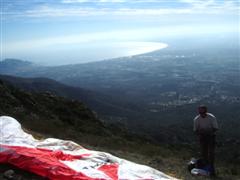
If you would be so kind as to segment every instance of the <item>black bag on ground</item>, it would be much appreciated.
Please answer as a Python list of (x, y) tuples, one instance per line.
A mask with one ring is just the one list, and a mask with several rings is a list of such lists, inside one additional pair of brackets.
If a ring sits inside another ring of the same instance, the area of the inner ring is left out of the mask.
[(200, 158), (199, 159), (193, 158), (188, 162), (187, 167), (189, 172), (191, 172), (192, 169), (196, 168), (200, 169), (204, 168), (207, 164), (208, 163), (204, 162), (205, 161)]

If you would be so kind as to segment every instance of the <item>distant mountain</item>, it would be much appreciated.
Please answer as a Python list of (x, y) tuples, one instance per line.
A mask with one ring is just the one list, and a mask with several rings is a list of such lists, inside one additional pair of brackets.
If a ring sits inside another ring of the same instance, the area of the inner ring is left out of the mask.
[(12, 68), (28, 66), (30, 66), (34, 64), (28, 61), (24, 61), (19, 59), (13, 59), (7, 58), (9, 59), (5, 59), (1, 61), (0, 62), (0, 63), (3, 68), (4, 65), (7, 69), (7, 67)]
[(4, 74), (6, 74), (19, 73), (24, 72), (30, 69), (34, 68), (35, 65), (32, 63), (28, 61), (25, 61), (17, 59), (5, 59), (2, 61), (0, 61), (0, 72)]

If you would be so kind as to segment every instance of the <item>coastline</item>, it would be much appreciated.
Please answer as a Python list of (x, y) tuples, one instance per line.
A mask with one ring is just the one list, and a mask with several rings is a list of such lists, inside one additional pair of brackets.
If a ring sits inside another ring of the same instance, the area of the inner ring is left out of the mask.
[(123, 57), (134, 56), (142, 54), (149, 53), (154, 51), (163, 49), (168, 47), (168, 44), (160, 42), (154, 42), (132, 41), (124, 41), (118, 42), (119, 41), (111, 42), (90, 42), (82, 44), (72, 44), (64, 47), (60, 45), (55, 48), (59, 50), (53, 50), (51, 46), (45, 49), (39, 49), (39, 53), (27, 52), (24, 51), (19, 54), (18, 53), (14, 56), (10, 56), (10, 54), (15, 54), (13, 53), (8, 54), (9, 57), (16, 59), (20, 59), (30, 61), (37, 64), (45, 66), (59, 66), (73, 64), (81, 64), (95, 62)]

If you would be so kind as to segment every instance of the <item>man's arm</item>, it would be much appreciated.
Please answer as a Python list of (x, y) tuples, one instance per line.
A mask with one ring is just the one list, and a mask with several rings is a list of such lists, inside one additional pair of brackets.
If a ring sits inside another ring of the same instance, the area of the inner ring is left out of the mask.
[(198, 121), (197, 123), (197, 117), (195, 117), (193, 121), (193, 130), (195, 134), (199, 134), (198, 131), (198, 123), (197, 125)]
[(219, 129), (216, 117), (214, 116), (212, 116), (212, 127), (214, 132), (215, 132)]

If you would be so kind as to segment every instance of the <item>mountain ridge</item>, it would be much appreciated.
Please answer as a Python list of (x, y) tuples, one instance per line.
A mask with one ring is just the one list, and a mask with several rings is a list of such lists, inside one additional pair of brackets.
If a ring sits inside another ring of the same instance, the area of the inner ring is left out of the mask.
[(0, 78), (4, 81), (9, 83), (14, 86), (21, 89), (33, 92), (48, 92), (53, 93), (59, 96), (68, 97), (66, 98), (82, 101), (95, 111), (101, 116), (105, 117), (114, 115), (116, 116), (115, 112), (119, 111), (123, 113), (123, 112), (127, 110), (123, 108), (125, 107), (121, 107), (121, 102), (120, 104), (111, 99), (111, 97), (101, 93), (92, 91), (91, 90), (83, 89), (82, 88), (69, 86), (48, 78), (26, 78), (7, 75), (1, 75), (0, 73)]

